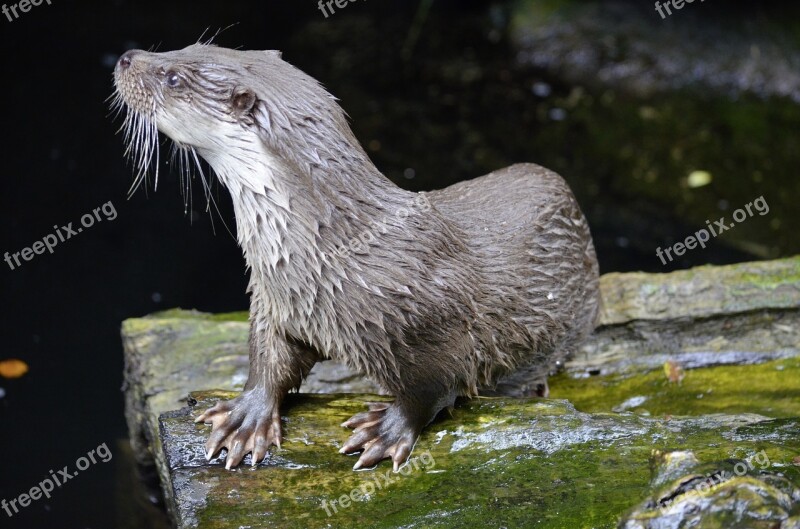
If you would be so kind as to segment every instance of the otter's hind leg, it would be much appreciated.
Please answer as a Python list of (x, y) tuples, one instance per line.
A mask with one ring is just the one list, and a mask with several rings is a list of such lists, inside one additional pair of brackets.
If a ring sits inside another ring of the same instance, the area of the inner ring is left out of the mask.
[(455, 390), (425, 391), (423, 386), (415, 386), (413, 396), (399, 395), (394, 403), (370, 403), (368, 411), (357, 414), (341, 425), (355, 430), (339, 452), (349, 454), (363, 450), (353, 469), (372, 467), (385, 458), (392, 458), (394, 472), (407, 460), (423, 428), (432, 421), (442, 409), (453, 406), (457, 394)]
[(512, 397), (516, 398), (537, 397), (541, 397), (545, 398), (549, 397), (549, 387), (547, 379), (547, 374), (543, 374), (540, 369), (530, 369), (522, 368), (521, 370), (499, 379), (495, 385), (491, 387), (483, 387), (479, 389), (479, 395), (489, 397)]

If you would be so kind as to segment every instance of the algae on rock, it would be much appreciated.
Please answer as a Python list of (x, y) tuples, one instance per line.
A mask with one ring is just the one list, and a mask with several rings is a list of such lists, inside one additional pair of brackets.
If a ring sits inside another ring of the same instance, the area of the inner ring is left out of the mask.
[[(371, 471), (352, 472), (353, 460), (336, 452), (349, 433), (338, 425), (377, 397), (375, 386), (343, 367), (327, 362), (318, 365), (298, 395), (289, 396), (284, 419), (285, 441), (254, 471), (246, 467), (226, 472), (219, 459), (206, 463), (203, 452), (208, 428), (191, 422), (201, 409), (232, 395), (229, 391), (197, 392), (187, 401), (188, 393), (205, 388), (241, 390), (247, 371), (247, 314), (209, 315), (187, 311), (169, 311), (123, 323), (126, 358), (126, 413), (138, 462), (157, 466), (172, 517), (180, 528), (275, 527), (614, 527), (625, 512), (631, 527), (643, 527), (663, 510), (653, 507), (666, 496), (679, 497), (681, 478), (651, 484), (650, 456), (653, 447), (663, 452), (691, 451), (699, 466), (680, 467), (691, 477), (763, 454), (769, 461), (764, 476), (735, 476), (718, 489), (735, 498), (743, 512), (772, 513), (784, 524), (796, 523), (798, 499), (793, 491), (800, 486), (800, 325), (800, 257), (777, 261), (695, 269), (668, 274), (608, 274), (600, 282), (606, 301), (600, 328), (560, 375), (551, 379), (552, 396), (565, 400), (496, 399), (479, 398), (458, 403), (451, 417), (441, 417), (426, 429), (414, 450), (412, 465), (396, 475), (384, 464)], [(680, 383), (669, 382), (661, 367), (666, 358), (682, 364), (685, 376)], [(706, 503), (709, 513), (729, 500), (711, 495)], [(311, 393), (354, 393), (349, 395), (315, 395)]]

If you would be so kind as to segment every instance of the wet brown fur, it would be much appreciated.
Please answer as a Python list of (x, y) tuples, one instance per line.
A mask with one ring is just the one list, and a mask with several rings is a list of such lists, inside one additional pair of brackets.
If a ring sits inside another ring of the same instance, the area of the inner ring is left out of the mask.
[(205, 158), (232, 195), (239, 239), (250, 271), (251, 371), (244, 393), (236, 400), (216, 406), (198, 418), (214, 425), (208, 445), (209, 456), (227, 446), (229, 468), (250, 452), (260, 461), (269, 445), (280, 443), (279, 409), (284, 395), (299, 384), (317, 360), (334, 358), (371, 377), (397, 398), (392, 406), (378, 406), (344, 423), (357, 429), (342, 451), (365, 450), (355, 467), (371, 465), (390, 456), (396, 467), (406, 459), (421, 429), (458, 395), (475, 396), (479, 390), (500, 387), (524, 394), (544, 379), (592, 331), (598, 311), (598, 267), (588, 225), (565, 181), (558, 175), (535, 164), (519, 164), (444, 189), (418, 194), (398, 188), (378, 171), (353, 135), (342, 110), (318, 82), (281, 59), (278, 52), (238, 51), (199, 44), (167, 53), (127, 52), (114, 72), (119, 102), (127, 106), (129, 141), (143, 168), (152, 156), (155, 128), (172, 138), (182, 151)]

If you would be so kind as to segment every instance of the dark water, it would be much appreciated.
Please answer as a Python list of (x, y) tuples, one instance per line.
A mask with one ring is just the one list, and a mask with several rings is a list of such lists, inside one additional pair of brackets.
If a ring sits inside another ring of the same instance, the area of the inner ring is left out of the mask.
[[(215, 41), (228, 47), (283, 49), (285, 58), (324, 82), (353, 119), (354, 130), (380, 169), (401, 186), (418, 190), (447, 185), (519, 161), (534, 161), (558, 170), (571, 182), (592, 224), (603, 270), (664, 271), (708, 262), (721, 263), (796, 254), (798, 109), (789, 99), (690, 91), (643, 95), (580, 81), (522, 61), (510, 27), (535, 9), (569, 8), (569, 2), (356, 1), (326, 20), (312, 0), (285, 2), (116, 2), (90, 4), (51, 0), (10, 22), (1, 14), (3, 142), (2, 241), (0, 252), (19, 252), (71, 222), (76, 229), (84, 215), (110, 202), (91, 226), (14, 270), (0, 262), (3, 303), (1, 359), (18, 358), (30, 364), (30, 373), (18, 380), (0, 380), (0, 499), (11, 500), (77, 459), (105, 443), (114, 456), (109, 463), (97, 463), (11, 518), (0, 509), (0, 527), (94, 528), (143, 526), (132, 517), (142, 510), (131, 468), (125, 464), (120, 327), (121, 320), (176, 306), (217, 312), (247, 309), (246, 277), (240, 251), (219, 218), (234, 226), (226, 193), (216, 190), (222, 215), (204, 213), (200, 185), (195, 185), (193, 209), (185, 216), (178, 178), (164, 166), (158, 189), (125, 198), (132, 175), (105, 101), (111, 92), (111, 71), (118, 54), (131, 47), (176, 49), (228, 25)], [(671, 245), (761, 194), (769, 201), (770, 213), (747, 220), (734, 232), (664, 267), (655, 257), (655, 247)], [(789, 54), (797, 55), (797, 30), (780, 4), (707, 3), (702, 14), (678, 13), (690, 25), (704, 15), (707, 28), (740, 17), (786, 33)], [(685, 177), (693, 171), (709, 171), (713, 182), (695, 193)]]

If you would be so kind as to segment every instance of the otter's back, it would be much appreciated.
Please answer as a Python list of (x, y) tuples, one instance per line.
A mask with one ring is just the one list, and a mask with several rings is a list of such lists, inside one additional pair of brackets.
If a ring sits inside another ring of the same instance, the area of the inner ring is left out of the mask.
[[(521, 252), (528, 253), (535, 250), (534, 246), (551, 244), (547, 251), (585, 252), (587, 242), (591, 247), (591, 240), (585, 220), (567, 184), (558, 174), (535, 164), (517, 164), (480, 177), (428, 193), (432, 204), (450, 221), (466, 234), (474, 249), (480, 256), (489, 257), (494, 254), (498, 258)], [(563, 248), (565, 244), (575, 245), (571, 248)], [(573, 226), (560, 225), (565, 221)]]
[(506, 349), (541, 348), (540, 339), (546, 336), (553, 339), (553, 346), (561, 353), (542, 360), (545, 373), (552, 363), (563, 358), (594, 327), (599, 303), (598, 266), (589, 227), (568, 185), (558, 174), (534, 164), (519, 164), (428, 194), (432, 205), (458, 229), (463, 232), (488, 294), (483, 298), (492, 306), (483, 306), (481, 310), (527, 329), (528, 343), (506, 343)]

